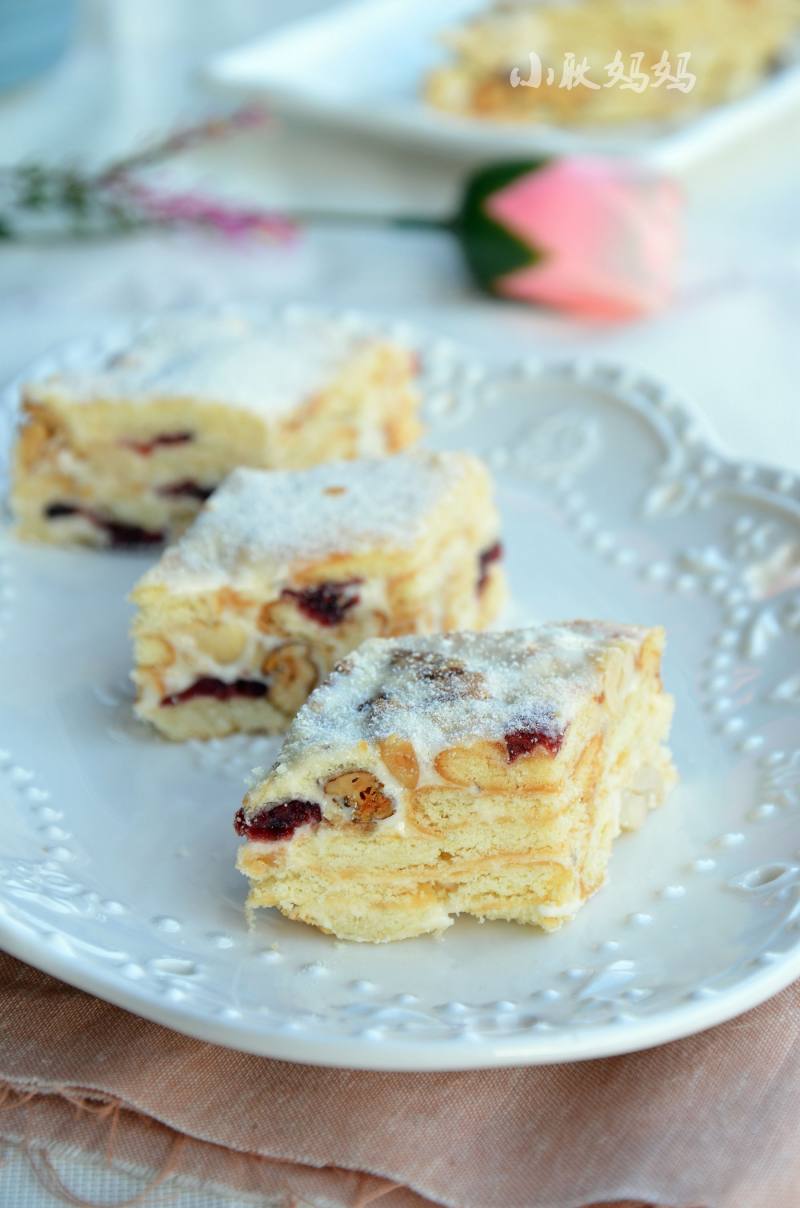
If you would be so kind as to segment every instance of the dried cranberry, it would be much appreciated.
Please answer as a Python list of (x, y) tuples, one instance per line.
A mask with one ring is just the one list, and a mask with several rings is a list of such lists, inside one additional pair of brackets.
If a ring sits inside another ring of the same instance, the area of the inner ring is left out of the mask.
[(321, 807), (315, 803), (299, 800), (290, 800), (275, 806), (263, 808), (252, 817), (246, 819), (243, 808), (238, 811), (234, 820), (234, 828), (237, 834), (253, 841), (273, 841), (291, 837), (299, 827), (308, 823), (318, 825), (322, 817)]
[(302, 613), (322, 626), (331, 627), (341, 623), (345, 618), (347, 612), (359, 603), (360, 595), (352, 589), (363, 581), (360, 578), (346, 581), (334, 582), (324, 582), (316, 586), (301, 590), (284, 589), (281, 597), (293, 599)]
[(142, 456), (150, 456), (157, 447), (170, 446), (191, 442), (194, 438), (194, 434), (190, 432), (178, 431), (179, 432), (164, 433), (155, 437), (148, 441), (122, 440), (122, 445), (126, 448), (137, 453)]
[(508, 761), (513, 762), (521, 756), (529, 753), (538, 748), (544, 748), (550, 755), (555, 755), (561, 747), (564, 737), (563, 733), (546, 732), (538, 729), (519, 729), (506, 733), (505, 739)]
[(154, 530), (148, 530), (136, 525), (131, 525), (103, 519), (90, 514), (89, 518), (97, 525), (105, 530), (109, 538), (109, 544), (114, 548), (122, 548), (143, 545), (159, 544), (163, 543), (165, 536), (162, 531)]
[(165, 536), (163, 532), (156, 530), (148, 530), (136, 525), (131, 525), (107, 519), (86, 508), (75, 505), (57, 502), (45, 506), (45, 516), (49, 519), (54, 519), (80, 516), (102, 530), (107, 534), (110, 546), (114, 548), (128, 547), (163, 543)]
[(49, 519), (54, 519), (72, 516), (80, 513), (80, 509), (74, 505), (58, 502), (56, 502), (48, 505), (45, 509), (45, 516)]
[(157, 488), (157, 494), (166, 497), (189, 497), (204, 503), (214, 491), (215, 486), (204, 486), (191, 479), (186, 479), (161, 486)]
[(174, 706), (202, 696), (210, 696), (222, 702), (238, 696), (256, 699), (265, 696), (267, 691), (267, 684), (261, 681), (238, 679), (229, 683), (213, 677), (202, 677), (189, 687), (181, 692), (165, 696), (159, 703), (163, 706)]
[(477, 585), (477, 591), (480, 593), (484, 588), (488, 580), (490, 567), (492, 563), (500, 560), (503, 556), (503, 548), (502, 543), (498, 541), (483, 551), (479, 555), (479, 575)]

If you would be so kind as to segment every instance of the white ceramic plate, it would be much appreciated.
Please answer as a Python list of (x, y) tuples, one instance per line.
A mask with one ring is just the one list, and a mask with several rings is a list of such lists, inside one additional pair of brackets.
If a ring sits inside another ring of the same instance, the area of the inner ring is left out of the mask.
[(786, 66), (745, 97), (678, 124), (663, 123), (596, 131), (476, 120), (443, 114), (420, 99), (420, 84), (427, 72), (446, 57), (438, 40), (440, 32), (459, 23), (485, 0), (350, 0), (322, 14), (296, 22), (267, 37), (216, 56), (206, 68), (209, 80), (238, 94), (262, 98), (276, 111), (457, 155), (492, 157), (589, 152), (632, 155), (676, 170), (742, 136), (781, 120), (800, 102), (800, 66)]
[[(0, 757), (0, 943), (26, 961), (147, 1017), (210, 1041), (286, 1059), (364, 1068), (437, 1069), (558, 1061), (625, 1052), (698, 1031), (755, 1005), (800, 974), (800, 490), (793, 476), (727, 461), (705, 445), (696, 423), (665, 389), (612, 368), (526, 365), (486, 377), (449, 345), (421, 342), (433, 444), (474, 448), (488, 458), (497, 476), (516, 619), (595, 616), (666, 625), (670, 637), (665, 677), (678, 702), (673, 747), (682, 782), (667, 804), (614, 850), (610, 882), (565, 930), (551, 935), (507, 924), (460, 920), (443, 936), (381, 946), (345, 944), (266, 911), (249, 934), (243, 917), (244, 881), (234, 870), (233, 816), (249, 768), (267, 762), (275, 745), (264, 738), (170, 745), (132, 718), (125, 593), (147, 562), (146, 557), (23, 547), (3, 534)], [(124, 332), (68, 351), (66, 360), (86, 364)], [(31, 370), (45, 372), (65, 359), (53, 356)]]

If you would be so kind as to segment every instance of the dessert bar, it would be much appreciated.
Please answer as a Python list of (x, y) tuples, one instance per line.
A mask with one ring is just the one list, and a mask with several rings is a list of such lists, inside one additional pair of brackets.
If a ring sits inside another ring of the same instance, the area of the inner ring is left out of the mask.
[(460, 913), (557, 929), (604, 883), (613, 841), (622, 829), (639, 827), (650, 809), (660, 804), (676, 777), (666, 744), (673, 707), (659, 679), (664, 631), (602, 622), (573, 621), (517, 631), (371, 639), (343, 661), (302, 707), (289, 730), (276, 765), (246, 797), (234, 825), (244, 840), (237, 864), (250, 880), (249, 907), (271, 907), (346, 940), (387, 941), (441, 931)]
[(216, 317), (173, 317), (150, 323), (130, 344), (92, 372), (66, 371), (27, 385), (23, 391), (23, 416), (15, 453), (12, 501), (21, 537), (59, 543), (77, 542), (101, 547), (156, 544), (179, 534), (226, 475), (236, 467), (304, 468), (329, 460), (388, 454), (406, 448), (419, 434), (414, 354), (405, 347), (355, 329), (344, 320), (292, 313), (262, 324), (229, 314)]
[(471, 454), (421, 452), (332, 464), (305, 471), (236, 470), (213, 497), (190, 529), (137, 584), (132, 597), (138, 609), (134, 624), (137, 712), (173, 739), (220, 736), (235, 731), (280, 732), (310, 692), (340, 658), (369, 636), (485, 627), (496, 617), (505, 597), (498, 523), (490, 478), (483, 464)]

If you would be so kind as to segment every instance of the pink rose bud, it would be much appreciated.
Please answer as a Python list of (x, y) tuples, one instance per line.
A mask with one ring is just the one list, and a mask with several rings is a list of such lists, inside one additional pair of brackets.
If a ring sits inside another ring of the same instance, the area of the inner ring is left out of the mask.
[(664, 308), (671, 298), (681, 243), (683, 195), (674, 182), (627, 161), (586, 157), (501, 164), (482, 170), (471, 179), (456, 226), (472, 273), (481, 287), (506, 297), (554, 307), (584, 318), (622, 321)]

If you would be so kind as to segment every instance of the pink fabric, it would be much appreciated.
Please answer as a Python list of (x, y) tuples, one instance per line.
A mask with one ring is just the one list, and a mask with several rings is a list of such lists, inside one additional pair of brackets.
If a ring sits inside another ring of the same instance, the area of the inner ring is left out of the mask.
[(109, 1154), (112, 1161), (132, 1162), (152, 1174), (167, 1170), (242, 1191), (282, 1192), (288, 1204), (352, 1206), (378, 1201), (390, 1208), (418, 1208), (431, 1203), (461, 1208), (574, 1208), (603, 1201), (634, 1200), (649, 1204), (722, 1208), (797, 1208), (800, 1168), (797, 1123), (800, 1113), (800, 982), (744, 1017), (696, 1037), (628, 1057), (549, 1067), (421, 1075), (326, 1070), (261, 1059), (192, 1040), (120, 1010), (0, 955), (0, 1080), (9, 1089), (0, 1120), (0, 1138), (40, 1156), (61, 1144)]
[(511, 272), (497, 282), (498, 292), (523, 301), (534, 301), (600, 320), (628, 319), (663, 308), (671, 297), (679, 254), (682, 195), (673, 181), (652, 175), (623, 161), (578, 158), (555, 161), (518, 179), (489, 198), (487, 213), (515, 236), (543, 252), (543, 259), (532, 267)]

